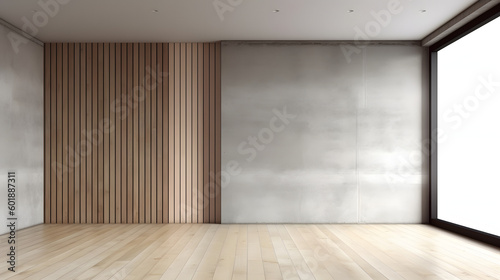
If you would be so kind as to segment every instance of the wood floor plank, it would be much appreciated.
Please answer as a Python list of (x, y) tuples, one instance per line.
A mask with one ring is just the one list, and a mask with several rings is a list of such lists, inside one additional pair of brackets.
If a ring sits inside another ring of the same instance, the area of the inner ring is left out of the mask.
[(211, 242), (209, 247), (206, 252), (192, 279), (194, 280), (201, 279), (213, 279), (213, 278), (220, 253), (228, 232), (228, 226), (226, 225), (219, 226), (215, 235)]
[(340, 266), (327, 266), (328, 272), (336, 279), (343, 279), (353, 277), (356, 279), (364, 279), (368, 280), (372, 278), (351, 258), (334, 242), (316, 226), (312, 227), (307, 227), (308, 234), (303, 232), (304, 239), (309, 240), (314, 248), (315, 255), (320, 261), (324, 260), (330, 262), (332, 261), (343, 264)]
[[(57, 241), (51, 245), (48, 249), (44, 248), (35, 251), (31, 251), (33, 255), (28, 257), (29, 268), (26, 265), (26, 269), (18, 268), (16, 273), (12, 278), (7, 275), (5, 279), (40, 279), (44, 277), (43, 274), (49, 266), (52, 270), (57, 270), (57, 264), (61, 262), (66, 257), (87, 247), (91, 244), (96, 242), (95, 237), (100, 237), (108, 232), (100, 230), (96, 230), (96, 234), (93, 236), (89, 234), (90, 229), (80, 234), (76, 234), (73, 236), (68, 236)], [(37, 263), (35, 260), (40, 258), (44, 259), (44, 263)], [(29, 258), (34, 255), (35, 258), (29, 259)]]
[(350, 238), (348, 234), (345, 229), (342, 231), (340, 226), (328, 226), (328, 230), (338, 237), (341, 240), (345, 243), (347, 243), (350, 248), (358, 254), (361, 252), (364, 257), (363, 257), (370, 266), (380, 272), (384, 277), (390, 279), (405, 279), (390, 267), (391, 266), (379, 259), (375, 256), (368, 250), (367, 250), (361, 245), (356, 242), (359, 241), (355, 238)]
[(48, 275), (46, 279), (88, 279), (86, 278), (81, 278), (87, 275), (91, 275), (92, 272), (98, 273), (102, 270), (98, 267), (97, 269), (93, 269), (96, 264), (104, 259), (108, 260), (109, 259), (120, 255), (120, 253), (125, 252), (124, 248), (128, 248), (135, 240), (135, 242), (139, 241), (138, 237), (143, 234), (148, 230), (137, 226), (135, 227), (131, 227), (126, 231), (120, 231), (120, 227), (117, 227), (118, 231), (112, 240), (97, 248), (90, 253), (81, 258), (83, 262), (79, 264), (75, 264), (71, 260), (61, 269), (55, 274)]
[(310, 274), (312, 276), (306, 276), (316, 279), (333, 279), (326, 269), (326, 267), (320, 264), (317, 259), (314, 258), (313, 253), (314, 248), (310, 248), (308, 243), (304, 239), (299, 232), (303, 225), (287, 225), (286, 228), (288, 233), (293, 241), (294, 245), (292, 248), (293, 252), (297, 259), (303, 258), (302, 259), (299, 267), (295, 266), (299, 275), (303, 274), (306, 275)]
[[(140, 237), (149, 232), (155, 232), (151, 229), (147, 229), (143, 227), (138, 226), (126, 231), (126, 233), (116, 237), (120, 240), (120, 243), (111, 249), (94, 256), (84, 264), (77, 267), (73, 267), (69, 273), (63, 276), (66, 279), (85, 279), (97, 277), (99, 275), (104, 271), (112, 275), (118, 271), (118, 270), (113, 271), (112, 263), (114, 263), (130, 249), (139, 246), (142, 240)], [(122, 262), (124, 265), (128, 262), (124, 261)]]
[(247, 261), (248, 271), (248, 277), (252, 279), (265, 279), (264, 268), (261, 251), (261, 246), (258, 233), (258, 225), (248, 225), (248, 257)]
[[(130, 261), (137, 257), (142, 252), (152, 243), (153, 239), (162, 240), (158, 237), (167, 234), (172, 230), (168, 227), (151, 227), (145, 232), (143, 231), (144, 227), (138, 227), (140, 230), (135, 233), (133, 238), (128, 238), (122, 242), (120, 244), (119, 248), (113, 248), (112, 252), (105, 252), (101, 255), (92, 259), (92, 262), (86, 264), (88, 269), (78, 267), (78, 271), (75, 271), (75, 275), (79, 275), (77, 279), (110, 279), (114, 274), (118, 278), (122, 279), (127, 276), (127, 273), (123, 268), (129, 265)], [(146, 236), (147, 234), (148, 238), (140, 238)], [(118, 266), (117, 263), (122, 264), (122, 266)]]
[(159, 279), (176, 279), (177, 276), (194, 249), (206, 233), (208, 227), (196, 226), (187, 227), (183, 226), (182, 229), (189, 229), (186, 231), (179, 231), (179, 236), (173, 236), (156, 249), (151, 255), (150, 260), (146, 261), (137, 268), (136, 272), (131, 274), (135, 277), (130, 279), (144, 278), (146, 271), (148, 275), (153, 275), (159, 277)]
[(190, 230), (186, 231), (179, 231), (179, 236), (174, 236), (174, 235), (161, 245), (152, 253), (150, 258), (138, 266), (130, 275), (134, 277), (130, 279), (141, 279), (148, 275), (166, 279), (175, 279), (196, 246), (206, 233), (207, 227), (194, 226), (192, 227), (182, 227)]
[(232, 275), (234, 266), (238, 238), (239, 228), (238, 226), (233, 226), (229, 228), (227, 236), (218, 259), (216, 268), (214, 274), (214, 279), (230, 279)]
[[(38, 272), (25, 279), (42, 279), (46, 280), (55, 279), (75, 279), (74, 277), (70, 277), (65, 275), (71, 268), (82, 267), (76, 264), (71, 260), (76, 259), (80, 259), (84, 265), (85, 264), (94, 259), (98, 255), (109, 250), (117, 245), (122, 239), (121, 235), (129, 234), (129, 232), (121, 233), (119, 229), (109, 230), (104, 228), (104, 233), (100, 234), (99, 237), (98, 242), (92, 238), (88, 241), (80, 244), (72, 249), (60, 254), (55, 258), (45, 267)], [(85, 237), (85, 241), (90, 236), (93, 234), (89, 234)]]
[[(125, 256), (128, 258), (120, 258), (119, 261), (128, 260), (128, 262), (117, 274), (113, 275), (113, 279), (141, 279), (132, 277), (132, 273), (142, 264), (145, 259), (150, 259), (151, 254), (165, 243), (164, 239), (158, 237), (163, 236), (170, 236), (166, 233), (173, 228), (177, 230), (176, 242), (187, 231), (189, 231), (189, 228), (180, 226), (174, 227), (173, 226), (167, 227), (161, 227), (157, 234), (148, 236), (144, 242), (142, 246), (138, 247), (138, 251), (135, 252), (133, 251)], [(146, 273), (149, 271), (150, 267), (146, 265)], [(136, 271), (136, 273), (141, 273), (141, 271)]]
[[(60, 279), (76, 279), (103, 278), (108, 279), (115, 274), (124, 266), (129, 262), (125, 261), (117, 261), (121, 256), (127, 252), (127, 248), (131, 248), (138, 245), (142, 241), (138, 237), (146, 232), (139, 227), (137, 231), (130, 231), (132, 234), (121, 239), (121, 246), (117, 246), (112, 249), (102, 253), (93, 258), (82, 266), (72, 267), (73, 270), (62, 277), (69, 277)], [(74, 278), (68, 278), (70, 277), (76, 277)]]
[(264, 266), (264, 271), (267, 278), (278, 279), (282, 279), (281, 271), (278, 263), (277, 259), (270, 236), (269, 229), (268, 231), (267, 225), (258, 225), (258, 232), (261, 245), (261, 253)]
[(275, 253), (276, 257), (283, 279), (299, 279), (299, 276), (290, 257), (278, 230), (279, 225), (268, 225), (269, 232)]
[(212, 225), (202, 225), (204, 226), (208, 226), (208, 229), (202, 240), (198, 244), (198, 245), (189, 258), (182, 269), (178, 276), (178, 279), (191, 279), (195, 273), (213, 238), (217, 230), (218, 226)]
[[(490, 246), (426, 225), (350, 225), (294, 224), (290, 225), (276, 224), (164, 224), (43, 224), (18, 231), (18, 244), (16, 255), (19, 259), (15, 274), (3, 268), (0, 272), (0, 279), (499, 279), (500, 263), (500, 249)], [(1, 235), (4, 240), (8, 235)]]
[(234, 263), (232, 279), (246, 279), (248, 270), (247, 262), (248, 260), (248, 225), (239, 225), (238, 239), (237, 244)]

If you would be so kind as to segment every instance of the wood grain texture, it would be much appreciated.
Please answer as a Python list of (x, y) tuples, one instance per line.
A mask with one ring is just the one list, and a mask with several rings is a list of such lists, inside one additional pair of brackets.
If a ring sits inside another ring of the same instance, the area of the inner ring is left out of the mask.
[(497, 279), (500, 268), (500, 250), (428, 225), (299, 225), (268, 224), (204, 225), (195, 224), (143, 225), (39, 225), (21, 230), (16, 234), (24, 241), (18, 249), (18, 254), (23, 257), (23, 264), (16, 267), (16, 274), (5, 269), (0, 271), (0, 279), (367, 279)]
[[(68, 145), (67, 164), (70, 169), (74, 164), (74, 156), (75, 158), (74, 149), (75, 146), (74, 141), (74, 133), (76, 124), (75, 119), (75, 100), (74, 77), (76, 68), (74, 62), (74, 43), (70, 43), (68, 46), (68, 127)], [(68, 198), (68, 215), (67, 219), (68, 223), (74, 223), (75, 213), (74, 214), (75, 203), (75, 199), (74, 195), (75, 191), (75, 176), (76, 172), (68, 172), (69, 175), (68, 190), (67, 194)]]
[[(50, 212), (50, 220), (44, 222), (56, 222), (57, 218), (57, 184), (58, 180), (57, 175), (57, 135), (57, 83), (56, 85), (57, 77), (57, 55), (56, 44), (49, 45), (45, 45), (45, 48), (50, 48), (50, 77), (46, 78), (50, 80), (50, 92), (45, 94), (50, 97), (50, 112), (45, 111), (45, 117), (48, 118), (50, 114), (50, 138), (44, 140), (50, 143), (50, 151), (45, 150), (44, 157), (50, 157), (50, 187), (45, 187), (50, 189), (50, 201), (45, 200), (44, 209), (45, 212)], [(46, 59), (44, 63), (49, 62)]]
[(88, 146), (86, 136), (84, 132), (86, 129), (86, 70), (86, 44), (78, 44), (80, 49), (80, 78), (79, 82), (80, 92), (80, 129), (77, 131), (80, 133), (79, 142), (77, 145), (77, 150), (76, 150), (79, 154), (78, 160), (75, 163), (75, 168), (80, 169), (80, 219), (76, 223), (86, 223), (86, 185), (87, 176), (86, 165)]
[(80, 118), (80, 100), (81, 102), (80, 93), (80, 50), (80, 44), (76, 43), (74, 46), (74, 54), (72, 57), (74, 60), (74, 93), (75, 91), (74, 100), (74, 146), (72, 164), (75, 169), (74, 182), (74, 207), (73, 211), (74, 217), (74, 222), (79, 224), (80, 220), (80, 196), (81, 192), (80, 187), (81, 173), (81, 169), (76, 166), (80, 159), (80, 149), (79, 149), (81, 140), (80, 135), (81, 128), (80, 127), (81, 123)]
[(56, 144), (57, 142), (56, 151), (56, 161), (57, 179), (56, 194), (57, 200), (55, 201), (57, 206), (57, 211), (56, 215), (58, 224), (63, 222), (62, 212), (63, 202), (63, 197), (62, 193), (65, 174), (63, 163), (63, 157), (62, 152), (65, 145), (63, 142), (63, 121), (64, 117), (63, 106), (63, 71), (62, 67), (63, 53), (62, 44), (58, 43), (57, 46), (57, 68), (56, 77), (57, 89), (57, 107), (56, 109), (57, 121)]
[(44, 223), (220, 223), (220, 163), (220, 43), (46, 43), (44, 53), (44, 126), (44, 166), (45, 170), (44, 189)]

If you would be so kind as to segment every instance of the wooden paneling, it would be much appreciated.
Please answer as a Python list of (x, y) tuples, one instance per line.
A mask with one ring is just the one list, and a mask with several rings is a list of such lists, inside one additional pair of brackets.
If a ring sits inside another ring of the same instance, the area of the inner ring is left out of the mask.
[(220, 223), (220, 176), (220, 43), (46, 43), (44, 54), (44, 81), (45, 142), (44, 217), (46, 223)]

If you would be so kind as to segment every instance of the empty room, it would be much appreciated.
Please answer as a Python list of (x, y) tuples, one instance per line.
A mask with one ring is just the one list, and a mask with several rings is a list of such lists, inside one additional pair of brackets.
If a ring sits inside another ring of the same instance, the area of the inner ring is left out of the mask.
[(0, 5), (0, 159), (0, 279), (334, 279), (500, 279), (500, 0), (203, 0), (21, 0), (1, 0)]

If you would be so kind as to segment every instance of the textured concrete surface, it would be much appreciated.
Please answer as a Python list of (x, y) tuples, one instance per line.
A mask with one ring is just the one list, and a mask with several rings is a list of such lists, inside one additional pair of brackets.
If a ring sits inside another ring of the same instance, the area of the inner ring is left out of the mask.
[[(19, 52), (15, 53), (8, 35), (11, 31), (0, 25), (0, 153), (0, 219), (6, 224), (8, 215), (7, 202), (7, 171), (13, 171), (17, 172), (16, 193), (17, 206), (16, 213), (18, 220), (18, 229), (42, 223), (43, 219), (43, 48), (29, 41), (19, 44)], [(0, 229), (0, 234), (7, 232), (7, 227), (3, 226)]]
[(230, 163), (238, 167), (236, 174), (227, 177), (222, 185), (222, 222), (227, 223), (416, 223), (424, 221), (428, 203), (425, 165), (422, 161), (421, 144), (427, 124), (423, 115), (427, 102), (422, 73), (423, 49), (417, 46), (405, 45), (382, 45), (354, 46), (360, 52), (351, 55), (349, 61), (338, 44), (276, 44), (227, 42), (222, 45), (222, 171)]

